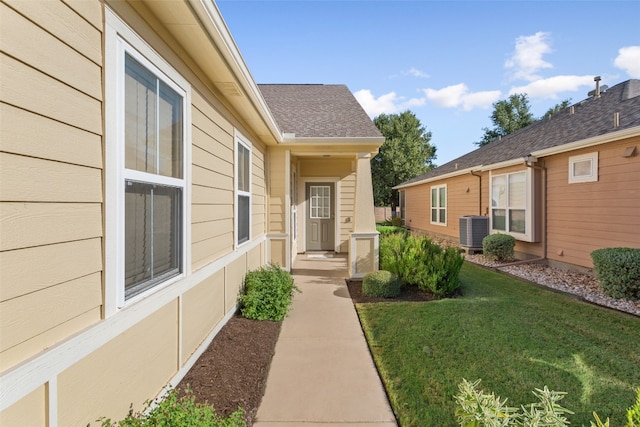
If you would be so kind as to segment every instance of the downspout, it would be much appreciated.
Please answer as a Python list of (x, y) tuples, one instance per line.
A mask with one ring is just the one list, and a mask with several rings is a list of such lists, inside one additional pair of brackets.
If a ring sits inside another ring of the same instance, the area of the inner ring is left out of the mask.
[(482, 175), (480, 174), (474, 173), (473, 169), (470, 172), (471, 175), (476, 176), (479, 180), (479, 185), (478, 206), (478, 216), (482, 216), (482, 192), (481, 194), (482, 188)]
[(542, 205), (541, 219), (542, 225), (541, 235), (543, 247), (543, 253), (541, 257), (518, 261), (505, 264), (495, 267), (497, 269), (504, 267), (531, 263), (546, 260), (547, 256), (547, 201), (546, 197), (547, 187), (547, 167), (534, 165), (537, 160), (534, 156), (529, 155), (524, 158), (526, 167), (542, 171), (542, 189), (541, 193)]

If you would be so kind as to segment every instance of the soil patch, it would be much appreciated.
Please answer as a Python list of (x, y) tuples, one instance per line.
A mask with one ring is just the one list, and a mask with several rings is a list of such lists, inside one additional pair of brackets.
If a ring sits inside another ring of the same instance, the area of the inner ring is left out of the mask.
[(223, 326), (210, 345), (179, 384), (177, 388), (182, 391), (188, 384), (197, 402), (211, 404), (217, 413), (227, 416), (241, 407), (245, 410), (245, 419), (248, 426), (252, 426), (265, 389), (268, 372), (281, 327), (281, 322), (251, 320), (235, 315)]
[(417, 302), (432, 301), (436, 299), (432, 293), (422, 291), (416, 287), (403, 287), (400, 294), (396, 297), (392, 298), (387, 298), (366, 296), (362, 292), (362, 280), (347, 279), (346, 281), (350, 296), (354, 303), (392, 302), (415, 301)]

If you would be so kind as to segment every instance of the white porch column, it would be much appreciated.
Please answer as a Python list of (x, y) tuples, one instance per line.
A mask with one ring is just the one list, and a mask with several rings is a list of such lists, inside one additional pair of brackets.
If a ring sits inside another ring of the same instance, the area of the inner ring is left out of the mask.
[(354, 209), (354, 218), (353, 231), (350, 236), (349, 269), (350, 276), (356, 278), (362, 277), (367, 273), (378, 269), (379, 234), (376, 229), (371, 171), (370, 161), (372, 157), (370, 153), (359, 153), (356, 162), (356, 183)]

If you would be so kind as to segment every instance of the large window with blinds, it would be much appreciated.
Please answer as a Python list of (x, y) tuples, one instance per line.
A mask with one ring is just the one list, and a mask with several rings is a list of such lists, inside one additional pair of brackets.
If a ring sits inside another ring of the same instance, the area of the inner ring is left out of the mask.
[(529, 241), (534, 241), (533, 224), (533, 182), (530, 169), (515, 172), (492, 175), (490, 183), (491, 211), (491, 232), (500, 232), (512, 235), (518, 240)]
[(124, 49), (122, 97), (124, 154), (122, 177), (124, 184), (124, 269), (124, 299), (129, 299), (183, 272), (184, 231), (183, 227), (185, 180), (184, 176), (185, 126), (185, 93), (158, 69), (131, 49)]

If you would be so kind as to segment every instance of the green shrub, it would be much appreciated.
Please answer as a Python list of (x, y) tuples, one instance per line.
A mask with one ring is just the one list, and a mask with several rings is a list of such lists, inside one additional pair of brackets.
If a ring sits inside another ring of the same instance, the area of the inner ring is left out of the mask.
[(503, 400), (492, 393), (488, 394), (477, 388), (481, 380), (471, 383), (463, 379), (463, 381), (459, 386), (459, 393), (454, 397), (459, 407), (456, 411), (456, 418), (461, 427), (495, 427), (510, 426), (533, 427), (541, 426), (554, 427), (564, 427), (570, 424), (564, 414), (574, 414), (557, 403), (565, 397), (566, 393), (549, 390), (546, 386), (542, 389), (537, 389), (532, 393), (538, 398), (538, 402), (519, 408), (505, 406), (507, 399)]
[(257, 270), (251, 271), (245, 276), (243, 292), (239, 299), (241, 314), (247, 318), (257, 320), (266, 320), (281, 321), (286, 316), (291, 303), (294, 291), (300, 291), (295, 285), (292, 276), (287, 272), (275, 264), (270, 264)]
[(405, 236), (401, 234), (390, 234), (380, 240), (380, 269), (390, 271), (398, 276), (402, 284), (417, 286), (422, 290), (431, 292), (437, 297), (452, 295), (459, 286), (459, 273), (463, 263), (463, 257), (456, 248), (449, 248), (444, 250), (425, 236)]
[(640, 249), (626, 248), (606, 248), (596, 250), (591, 253), (595, 271), (601, 287), (604, 293), (614, 298), (640, 299)]
[(402, 227), (402, 218), (398, 217), (392, 217), (391, 220), (391, 226), (398, 227)]
[(388, 236), (392, 234), (400, 234), (406, 237), (409, 235), (409, 231), (403, 227), (390, 225), (380, 225), (376, 227), (376, 228), (379, 233), (381, 238)]
[(368, 273), (363, 277), (362, 290), (363, 294), (368, 296), (390, 298), (398, 296), (401, 288), (399, 279), (396, 275), (388, 271), (380, 270)]
[[(456, 418), (461, 427), (505, 427), (509, 426), (522, 427), (565, 427), (571, 425), (565, 415), (574, 413), (556, 403), (565, 397), (566, 393), (548, 390), (546, 386), (542, 389), (537, 389), (532, 393), (538, 398), (539, 402), (521, 406), (521, 409), (506, 406), (507, 398), (503, 400), (493, 393), (488, 394), (477, 388), (481, 381), (479, 380), (471, 383), (464, 379), (458, 386), (459, 392), (454, 398), (458, 406), (456, 410)], [(640, 387), (636, 392), (636, 403), (627, 410), (627, 422), (624, 427), (640, 427)], [(591, 421), (591, 427), (609, 427), (609, 419), (603, 422), (595, 412), (593, 412), (595, 422)]]
[(505, 234), (492, 234), (485, 237), (482, 242), (484, 256), (497, 261), (507, 261), (513, 259), (514, 257), (515, 237)]
[[(172, 427), (237, 427), (246, 426), (244, 418), (244, 411), (240, 408), (227, 417), (216, 414), (212, 406), (195, 402), (193, 394), (187, 389), (181, 397), (176, 390), (170, 390), (162, 399), (146, 402), (146, 409), (142, 412), (134, 412), (130, 410), (128, 415), (121, 421), (113, 422), (109, 419), (100, 419), (101, 427), (157, 427), (161, 426)], [(153, 409), (149, 410), (154, 404)]]

